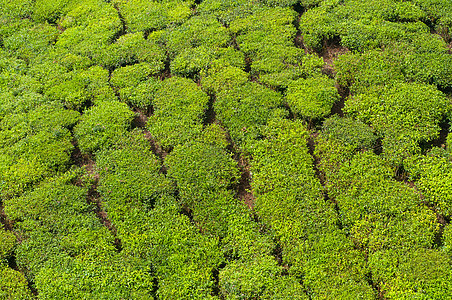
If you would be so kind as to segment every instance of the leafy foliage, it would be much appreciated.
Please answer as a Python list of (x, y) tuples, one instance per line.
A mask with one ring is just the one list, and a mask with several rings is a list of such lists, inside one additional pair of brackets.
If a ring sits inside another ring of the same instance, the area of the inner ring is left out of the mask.
[[(322, 188), (312, 168), (312, 158), (308, 152), (306, 141), (308, 133), (304, 127), (298, 122), (282, 121), (272, 122), (265, 133), (266, 138), (258, 143), (253, 154), (253, 162), (252, 167), (253, 177), (252, 188), (257, 195), (256, 202), (256, 208), (264, 222), (269, 225), (279, 238), (282, 247), (284, 260), (291, 265), (291, 272), (297, 275), (303, 275), (307, 278), (306, 283), (316, 297), (325, 298), (334, 293), (339, 296), (345, 293), (369, 299), (373, 299), (373, 292), (365, 280), (366, 270), (363, 257), (346, 241), (344, 233), (336, 227), (337, 220), (332, 206), (323, 200), (322, 193)], [(347, 278), (354, 278), (353, 282), (341, 280), (345, 273)], [(324, 272), (328, 272), (328, 276), (319, 276)]]
[(272, 90), (255, 83), (248, 83), (236, 86), (231, 89), (225, 89), (218, 94), (214, 106), (218, 118), (228, 129), (234, 142), (247, 152), (249, 147), (252, 147), (252, 143), (263, 136), (263, 129), (270, 120), (286, 115), (286, 111), (282, 107), (283, 101), (280, 94)]
[(72, 6), (70, 11), (62, 17), (59, 24), (66, 29), (59, 36), (59, 40), (55, 43), (55, 47), (61, 51), (68, 52), (73, 54), (83, 56), (96, 62), (98, 62), (103, 52), (107, 50), (107, 46), (113, 41), (115, 36), (122, 30), (122, 24), (117, 12), (111, 4), (102, 1), (94, 0), (85, 0), (87, 1), (78, 2)]
[(24, 276), (19, 272), (9, 268), (0, 264), (0, 297), (4, 299), (19, 300), (24, 300), (33, 299), (32, 295), (30, 291), (27, 286), (27, 282)]
[[(353, 155), (347, 147), (333, 140), (328, 141), (322, 137), (319, 141), (316, 155), (322, 155), (321, 170), (325, 172), (328, 191), (330, 197), (334, 197), (340, 210), (341, 223), (349, 233), (356, 246), (367, 254), (373, 279), (378, 281), (385, 294), (395, 298), (406, 297), (436, 297), (441, 294), (450, 292), (450, 287), (439, 282), (450, 276), (448, 267), (450, 263), (444, 255), (436, 250), (432, 250), (439, 227), (436, 221), (436, 214), (424, 204), (418, 192), (403, 183), (395, 181), (393, 171), (385, 162), (376, 155), (370, 152), (359, 152)], [(429, 263), (436, 264), (443, 264), (447, 267), (437, 269), (438, 273), (432, 275)]]
[[(98, 168), (100, 172), (100, 185), (98, 189), (103, 198), (108, 213), (117, 227), (117, 232), (123, 243), (122, 253), (150, 262), (159, 283), (158, 296), (166, 299), (170, 298), (185, 299), (205, 299), (209, 297), (212, 287), (211, 272), (221, 261), (218, 245), (218, 240), (200, 235), (186, 216), (179, 214), (179, 208), (175, 200), (171, 195), (174, 191), (171, 182), (159, 173), (160, 166), (155, 156), (150, 152), (146, 141), (139, 131), (135, 131), (129, 136), (125, 138), (112, 149), (103, 151), (98, 154)], [(143, 158), (148, 162), (143, 164)]]
[(335, 115), (325, 120), (323, 124), (322, 130), (322, 134), (329, 140), (335, 140), (343, 145), (350, 146), (354, 148), (363, 149), (373, 149), (377, 139), (373, 131), (374, 130), (362, 122), (355, 120), (351, 118), (341, 118)]
[(273, 258), (257, 258), (251, 261), (243, 262), (238, 261), (230, 263), (228, 266), (221, 270), (220, 279), (221, 293), (229, 299), (251, 299), (257, 297), (264, 299), (282, 299), (279, 297), (289, 297), (293, 299), (308, 299), (307, 295), (301, 290), (301, 287), (293, 277), (280, 277), (282, 271), (282, 267), (278, 266)]
[(240, 48), (251, 61), (250, 69), (253, 76), (259, 76), (263, 83), (276, 87), (286, 87), (290, 80), (304, 76), (319, 67), (320, 60), (311, 56), (305, 57), (303, 50), (292, 45), (295, 37), (296, 30), (292, 23), (295, 17), (294, 11), (288, 8), (274, 7), (275, 8), (261, 7), (258, 6), (253, 9), (253, 14), (244, 15), (243, 17), (235, 19), (230, 23), (229, 29), (236, 37), (237, 44)]
[(206, 16), (201, 17), (199, 16), (194, 16), (179, 27), (171, 28), (167, 30), (165, 38), (169, 53), (173, 57), (178, 54), (191, 48), (194, 48), (202, 46), (208, 48), (214, 48), (223, 47), (227, 45), (230, 39), (227, 29), (220, 24), (215, 18)]
[(16, 238), (12, 232), (9, 232), (3, 229), (3, 226), (0, 226), (0, 255), (0, 264), (1, 264), (3, 260), (7, 258), (11, 255), (14, 248), (16, 244)]
[(169, 148), (195, 138), (199, 135), (202, 129), (202, 119), (204, 112), (207, 108), (209, 97), (191, 80), (178, 77), (172, 77), (162, 82), (155, 95), (154, 102), (155, 113), (149, 118), (147, 126), (153, 137), (155, 137), (164, 148)]
[(190, 8), (194, 1), (183, 1), (179, 0), (165, 1), (156, 1), (134, 0), (132, 1), (116, 0), (112, 2), (119, 8), (119, 10), (124, 17), (128, 30), (133, 33), (139, 31), (148, 31), (162, 29), (172, 24), (177, 24), (186, 20), (192, 13)]
[(233, 89), (235, 87), (243, 85), (248, 81), (248, 74), (244, 71), (236, 67), (226, 67), (219, 70), (210, 70), (204, 74), (201, 82), (204, 90), (211, 93), (219, 94), (221, 91)]
[(396, 164), (400, 164), (404, 158), (411, 154), (419, 151), (418, 143), (422, 141), (429, 141), (438, 136), (440, 130), (439, 123), (442, 118), (451, 108), (451, 102), (440, 92), (431, 86), (417, 83), (396, 83), (386, 87), (379, 93), (377, 92), (357, 95), (349, 99), (346, 103), (345, 110), (358, 118), (358, 119), (371, 124), (376, 130), (380, 134), (384, 136), (383, 143), (383, 149), (387, 157)]
[(340, 97), (334, 85), (334, 81), (325, 76), (323, 77), (314, 77), (306, 79), (299, 79), (290, 84), (287, 93), (286, 99), (292, 111), (296, 114), (309, 119), (317, 119), (325, 116), (329, 114), (334, 103), (339, 100)]
[(134, 65), (118, 68), (113, 72), (110, 79), (110, 83), (117, 89), (121, 99), (136, 107), (142, 108), (146, 108), (151, 105), (154, 94), (157, 89), (159, 84), (158, 80), (149, 76), (153, 71), (149, 63), (140, 63)]
[(81, 121), (74, 129), (74, 135), (78, 141), (81, 152), (91, 152), (103, 147), (110, 145), (127, 132), (134, 115), (124, 103), (113, 101), (111, 102), (103, 102), (89, 109), (82, 117)]
[[(1, 138), (0, 147), (0, 166), (1, 172), (0, 179), (2, 196), (7, 197), (18, 194), (25, 190), (32, 184), (37, 182), (49, 175), (66, 168), (70, 160), (70, 153), (73, 148), (71, 137), (68, 127), (72, 127), (78, 120), (79, 113), (69, 110), (65, 110), (59, 105), (46, 104), (40, 105), (36, 102), (29, 111), (13, 113), (8, 114), (0, 123), (0, 134)], [(33, 101), (33, 97), (28, 100)]]
[[(452, 5), (446, 0), (282, 0), (206, 0), (200, 1), (74, 0), (0, 0), (0, 203), (13, 227), (12, 232), (0, 228), (0, 299), (33, 299), (29, 286), (37, 290), (39, 299), (314, 299), (449, 299), (451, 292), (451, 136), (446, 124), (451, 122), (452, 57), (450, 53)], [(346, 100), (343, 113), (328, 117), (340, 95)], [(322, 126), (306, 131), (305, 123), (325, 119)]]
[(416, 180), (416, 186), (422, 193), (426, 200), (435, 205), (439, 213), (446, 216), (452, 216), (452, 200), (451, 196), (452, 188), (452, 161), (450, 155), (441, 155), (442, 151), (436, 154), (432, 151), (428, 156), (422, 156), (414, 157), (406, 163), (406, 168), (412, 178)]
[[(115, 252), (113, 244), (113, 237), (108, 231), (97, 219), (93, 213), (94, 207), (86, 201), (86, 189), (71, 185), (70, 181), (76, 177), (77, 173), (68, 173), (62, 176), (50, 179), (32, 191), (18, 198), (12, 198), (5, 203), (6, 211), (11, 218), (16, 221), (16, 227), (26, 240), (17, 247), (17, 261), (19, 266), (26, 267), (30, 277), (35, 278), (36, 286), (43, 297), (56, 298), (66, 295), (77, 298), (82, 297), (108, 298), (127, 297), (140, 293), (147, 288), (147, 294), (152, 288), (152, 279), (149, 275), (149, 271), (135, 262), (129, 261)], [(126, 286), (119, 283), (127, 280), (132, 285)], [(88, 278), (87, 273), (91, 274)]]

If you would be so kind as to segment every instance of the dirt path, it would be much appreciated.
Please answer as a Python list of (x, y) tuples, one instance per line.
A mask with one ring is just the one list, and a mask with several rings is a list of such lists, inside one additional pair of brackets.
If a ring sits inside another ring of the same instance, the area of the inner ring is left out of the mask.
[[(95, 206), (94, 212), (99, 220), (111, 233), (115, 238), (115, 246), (119, 252), (121, 249), (121, 243), (120, 239), (116, 238), (116, 229), (109, 218), (107, 213), (102, 207), (102, 203), (100, 194), (97, 191), (99, 180), (99, 175), (96, 169), (96, 164), (91, 154), (82, 154), (75, 140), (73, 140), (74, 149), (71, 155), (71, 159), (73, 164), (81, 168), (85, 169), (86, 173), (92, 178), (93, 182), (91, 186), (89, 187), (86, 198), (88, 203), (94, 204)], [(75, 185), (80, 186), (84, 185), (83, 181), (80, 177), (75, 183)]]
[(13, 226), (11, 220), (9, 220), (9, 219), (4, 211), (4, 208), (2, 204), (0, 204), (0, 224), (2, 224), (4, 229), (8, 231), (13, 231)]
[(249, 163), (245, 157), (240, 153), (237, 160), (239, 168), (241, 172), (241, 175), (237, 189), (237, 196), (249, 209), (253, 211), (255, 203), (255, 198), (252, 192), (251, 183), (252, 177), (251, 179), (250, 167)]
[(148, 115), (144, 112), (137, 109), (133, 111), (137, 114), (136, 115), (132, 123), (133, 127), (142, 129), (144, 136), (149, 142), (151, 151), (159, 158), (161, 166), (160, 173), (167, 174), (167, 169), (165, 165), (164, 166), (165, 157), (169, 154), (166, 150), (162, 148), (149, 131), (146, 127), (146, 124), (148, 119)]
[(322, 70), (322, 72), (332, 78), (335, 78), (336, 72), (334, 68), (334, 62), (339, 56), (351, 52), (347, 48), (342, 46), (340, 43), (340, 39), (338, 37), (333, 39), (324, 41), (322, 51), (318, 55), (323, 58), (325, 64)]

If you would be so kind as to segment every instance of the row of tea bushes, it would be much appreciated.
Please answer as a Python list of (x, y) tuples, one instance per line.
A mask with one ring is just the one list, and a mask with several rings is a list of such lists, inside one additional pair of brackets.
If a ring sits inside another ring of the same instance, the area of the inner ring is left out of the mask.
[[(14, 230), (20, 236), (21, 242), (16, 246), (15, 253), (18, 268), (23, 271), (38, 293), (40, 298), (51, 299), (71, 298), (102, 299), (135, 298), (141, 295), (148, 295), (152, 290), (152, 285), (146, 287), (142, 281), (152, 282), (152, 276), (146, 268), (135, 259), (118, 252), (114, 244), (114, 237), (95, 215), (95, 206), (87, 201), (87, 188), (73, 185), (80, 172), (76, 171), (71, 171), (64, 174), (50, 178), (38, 185), (34, 190), (26, 192), (21, 196), (8, 199), (4, 201), (5, 211), (14, 223)], [(129, 285), (121, 284), (129, 281)], [(10, 284), (19, 284), (14, 281)]]
[(151, 290), (146, 296), (151, 299), (154, 295), (162, 299), (210, 299), (214, 285), (212, 275), (213, 269), (217, 268), (222, 260), (217, 239), (200, 234), (189, 218), (181, 213), (181, 209), (174, 196), (175, 192), (172, 181), (159, 172), (161, 166), (159, 161), (149, 148), (149, 144), (141, 131), (133, 131), (129, 136), (125, 137), (109, 149), (105, 149), (97, 153), (96, 157), (97, 169), (99, 173), (99, 185), (97, 189), (100, 194), (103, 206), (116, 230), (116, 235), (121, 241), (122, 249), (121, 254), (132, 257), (137, 261), (147, 266), (148, 276), (152, 276), (153, 280), (141, 283)]
[(296, 277), (284, 275), (284, 268), (280, 265), (272, 254), (276, 248), (271, 236), (261, 233), (259, 224), (252, 220), (251, 211), (235, 196), (235, 190), (240, 176), (237, 164), (226, 149), (228, 145), (224, 132), (217, 124), (207, 126), (200, 138), (175, 147), (173, 151), (166, 157), (165, 163), (168, 167), (168, 176), (174, 179), (178, 187), (180, 204), (191, 212), (195, 224), (204, 235), (220, 239), (219, 245), (224, 257), (223, 263), (218, 272), (219, 282), (218, 288), (222, 296), (229, 299), (261, 297), (263, 299), (273, 299), (283, 297), (289, 297), (299, 299), (307, 299), (303, 288)]
[(289, 266), (289, 272), (295, 276), (302, 278), (308, 293), (313, 299), (325, 299), (334, 298), (341, 299), (345, 297), (369, 299), (374, 299), (375, 294), (367, 279), (368, 272), (364, 255), (355, 249), (352, 243), (338, 225), (339, 219), (332, 203), (324, 198), (323, 189), (313, 169), (313, 157), (308, 153), (307, 141), (309, 134), (300, 121), (280, 120), (270, 123), (265, 132), (265, 139), (257, 142), (252, 154), (251, 168), (253, 179), (251, 184), (256, 197), (256, 210), (263, 223), (267, 224), (278, 238), (281, 244), (283, 262)]
[(367, 256), (367, 264), (372, 280), (389, 299), (397, 299), (409, 297), (423, 297), (437, 299), (447, 297), (452, 287), (448, 283), (452, 275), (450, 271), (450, 257), (441, 249), (437, 248), (437, 239), (440, 229), (435, 212), (426, 205), (421, 193), (402, 182), (394, 180), (394, 169), (384, 160), (372, 152), (375, 137), (371, 129), (358, 121), (348, 120), (353, 130), (341, 132), (337, 123), (344, 121), (333, 118), (324, 123), (324, 131), (317, 140), (316, 155), (322, 158), (319, 167), (325, 178), (326, 186), (329, 196), (337, 203), (340, 223), (356, 247)]
[(6, 230), (3, 225), (0, 225), (0, 298), (7, 299), (32, 299), (31, 291), (29, 290), (27, 281), (23, 274), (16, 270), (10, 267), (8, 262), (12, 260), (13, 254), (17, 243), (15, 235), (11, 232)]

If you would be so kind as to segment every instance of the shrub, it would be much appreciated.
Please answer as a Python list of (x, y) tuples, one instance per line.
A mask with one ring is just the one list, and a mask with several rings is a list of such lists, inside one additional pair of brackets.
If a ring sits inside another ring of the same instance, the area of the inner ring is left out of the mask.
[[(451, 104), (445, 96), (435, 88), (429, 85), (414, 83), (396, 83), (386, 87), (379, 93), (360, 94), (347, 100), (345, 106), (345, 110), (362, 121), (370, 123), (376, 130), (380, 134), (384, 136), (383, 149), (389, 159), (395, 164), (399, 164), (409, 155), (417, 152), (417, 144), (422, 141), (430, 141), (438, 135), (440, 130), (439, 123), (442, 118), (451, 108)], [(404, 141), (401, 148), (398, 141)]]
[(18, 30), (14, 33), (4, 38), (2, 43), (5, 50), (13, 56), (17, 57), (26, 61), (31, 61), (40, 55), (46, 54), (49, 50), (52, 44), (57, 40), (58, 32), (55, 27), (45, 24), (29, 24), (29, 28), (28, 26)]
[[(225, 268), (220, 271), (219, 279), (220, 281), (221, 292), (223, 296), (229, 299), (251, 299), (266, 294), (268, 298), (279, 282), (275, 279), (281, 275), (282, 269), (272, 257), (259, 257), (244, 263), (239, 261), (229, 263)], [(285, 295), (289, 297), (294, 295)]]
[(192, 210), (194, 220), (204, 233), (211, 233), (218, 236), (224, 236), (228, 228), (228, 222), (234, 214), (238, 212), (238, 206), (232, 192), (227, 190), (238, 182), (239, 175), (237, 165), (230, 155), (224, 149), (217, 145), (200, 142), (189, 142), (181, 146), (176, 146), (169, 156), (167, 156), (165, 162), (168, 166), (168, 176), (174, 179), (177, 184), (180, 196), (180, 200), (184, 206)]
[[(139, 131), (134, 131), (120, 140), (112, 149), (104, 149), (98, 152), (96, 159), (97, 169), (99, 173), (100, 177), (98, 190), (103, 197), (104, 207), (110, 218), (118, 227), (120, 237), (128, 235), (128, 230), (132, 230), (132, 224), (127, 225), (123, 223), (132, 221), (124, 218), (131, 209), (140, 209), (144, 211), (150, 210), (159, 202), (159, 198), (165, 194), (171, 194), (173, 191), (172, 183), (164, 175), (158, 173), (161, 167), (160, 163), (153, 153), (150, 151), (148, 142)], [(127, 240), (123, 239), (126, 244)]]
[(356, 149), (364, 149), (373, 150), (377, 138), (374, 133), (372, 128), (360, 121), (354, 120), (350, 118), (342, 118), (335, 115), (325, 120), (322, 126), (322, 133), (327, 139), (336, 141), (344, 145), (350, 146)]
[(198, 11), (202, 14), (215, 16), (221, 23), (226, 25), (230, 24), (234, 20), (246, 16), (252, 13), (255, 9), (263, 6), (258, 2), (254, 3), (244, 0), (236, 1), (238, 0), (227, 0), (220, 2), (213, 0), (207, 0), (201, 2), (198, 6)]
[(209, 192), (214, 193), (223, 189), (229, 188), (238, 181), (239, 175), (236, 163), (228, 153), (223, 149), (215, 145), (209, 145), (204, 143), (194, 142), (189, 142), (181, 146), (175, 147), (171, 154), (166, 157), (165, 162), (169, 167), (168, 175), (176, 180), (182, 200), (189, 206), (198, 201), (202, 201), (205, 194)]
[(427, 17), (435, 20), (436, 21), (434, 25), (437, 32), (447, 41), (449, 41), (451, 37), (452, 28), (452, 24), (451, 20), (450, 15), (452, 11), (452, 6), (450, 2), (445, 0), (415, 0), (413, 2), (420, 6), (426, 13)]
[(126, 104), (115, 101), (110, 102), (102, 102), (97, 105), (92, 107), (83, 114), (81, 121), (74, 129), (74, 135), (78, 141), (80, 149), (83, 153), (95, 151), (103, 147), (107, 147), (117, 141), (120, 137), (126, 133), (134, 116)]
[(67, 14), (61, 18), (59, 25), (66, 29), (59, 36), (58, 41), (54, 44), (58, 50), (72, 53), (76, 55), (85, 56), (97, 62), (102, 55), (102, 52), (107, 50), (107, 46), (113, 41), (115, 37), (122, 29), (122, 24), (117, 12), (111, 4), (96, 0), (86, 0), (71, 7)]
[(16, 114), (7, 115), (0, 123), (0, 148), (0, 153), (4, 158), (1, 162), (0, 167), (2, 170), (0, 177), (2, 183), (1, 192), (5, 197), (19, 194), (29, 187), (29, 186), (45, 177), (58, 171), (65, 171), (70, 161), (70, 156), (73, 146), (71, 143), (71, 135), (68, 129), (72, 127), (79, 119), (79, 113), (74, 111), (63, 109), (59, 104), (44, 104), (26, 112), (20, 112)]
[[(258, 70), (260, 82), (273, 88), (285, 90), (293, 81), (299, 78), (317, 77), (321, 74), (321, 70), (324, 65), (324, 59), (313, 54), (302, 55), (301, 59), (293, 60), (292, 65), (288, 65), (286, 58), (283, 58), (283, 64), (277, 63), (281, 66), (276, 69), (272, 70), (271, 69), (267, 70), (262, 69), (258, 66), (265, 65), (266, 59), (256, 61), (252, 66), (252, 70)], [(267, 71), (272, 73), (266, 73)]]
[(173, 77), (162, 82), (155, 95), (154, 102), (155, 113), (149, 118), (147, 126), (150, 132), (164, 148), (169, 148), (195, 138), (199, 135), (202, 130), (202, 118), (209, 102), (209, 97), (192, 81), (188, 79), (177, 77)]
[(227, 91), (232, 89), (238, 86), (244, 85), (248, 80), (248, 74), (243, 70), (233, 66), (229, 66), (218, 70), (215, 69), (206, 71), (203, 75), (201, 82), (203, 89), (210, 93), (218, 94), (223, 91)]
[(3, 226), (0, 226), (0, 266), (4, 261), (4, 260), (11, 256), (12, 253), (16, 244), (16, 239), (15, 235), (11, 232), (7, 231), (3, 229)]
[(325, 76), (321, 77), (317, 77), (305, 79), (299, 79), (290, 84), (287, 92), (286, 99), (291, 109), (295, 114), (309, 119), (309, 120), (322, 118), (329, 114), (334, 103), (339, 100), (340, 96), (334, 84), (334, 80), (330, 79)]
[[(174, 194), (173, 185), (163, 174), (159, 174), (160, 163), (150, 151), (148, 142), (138, 130), (121, 139), (111, 149), (98, 152), (98, 167), (100, 178), (99, 190), (109, 215), (116, 226), (118, 235), (121, 239), (123, 249), (121, 253), (147, 263), (158, 280), (158, 296), (167, 299), (209, 299), (214, 284), (211, 277), (212, 270), (218, 266), (222, 260), (220, 251), (218, 247), (218, 239), (201, 235), (188, 217), (179, 213), (181, 208), (170, 194)], [(151, 289), (152, 285), (147, 281), (145, 285), (140, 284), (138, 275), (135, 286)], [(136, 263), (131, 263), (132, 267), (136, 268)], [(151, 294), (148, 289), (147, 296)]]
[(152, 71), (148, 63), (140, 63), (133, 65), (119, 68), (114, 71), (111, 76), (110, 83), (115, 87), (119, 94), (121, 100), (127, 102), (133, 106), (145, 109), (151, 105), (155, 93), (158, 88), (160, 81), (157, 79), (149, 77)]
[(440, 214), (447, 216), (452, 216), (452, 200), (451, 196), (452, 190), (452, 163), (450, 157), (436, 155), (432, 152), (427, 156), (416, 156), (408, 160), (407, 161), (404, 166), (409, 173), (411, 178), (416, 181), (416, 186), (428, 202), (434, 204)]
[(286, 111), (281, 108), (282, 104), (282, 98), (279, 93), (256, 83), (248, 83), (236, 86), (231, 89), (225, 89), (217, 95), (217, 99), (214, 103), (214, 108), (218, 118), (228, 129), (234, 142), (245, 151), (249, 151), (248, 147), (256, 140), (260, 139), (263, 135), (262, 130), (269, 121), (286, 115)]
[[(317, 297), (321, 298), (331, 294), (343, 295), (346, 290), (357, 297), (372, 298), (373, 293), (371, 288), (365, 280), (366, 269), (364, 260), (361, 254), (355, 251), (343, 232), (337, 228), (337, 217), (331, 204), (323, 200), (322, 193), (322, 188), (312, 167), (312, 158), (307, 149), (307, 140), (308, 133), (301, 123), (287, 120), (270, 122), (265, 133), (266, 138), (257, 143), (253, 152), (252, 168), (253, 180), (251, 184), (256, 198), (256, 209), (263, 222), (270, 227), (281, 243), (283, 262), (291, 265), (290, 274), (297, 276), (305, 276), (308, 289)], [(354, 278), (354, 281), (340, 280), (346, 271), (346, 278)]]
[(354, 248), (350, 240), (342, 232), (338, 230), (331, 232), (325, 230), (311, 239), (308, 247), (304, 247), (306, 252), (302, 254), (305, 260), (305, 271), (304, 284), (309, 287), (308, 293), (312, 298), (321, 299), (328, 299), (332, 297), (335, 299), (347, 299), (348, 297), (364, 299), (375, 299), (375, 292), (365, 278), (368, 271), (364, 257), (364, 255)]
[(149, 63), (140, 63), (133, 65), (127, 66), (115, 69), (111, 75), (110, 82), (114, 87), (119, 88), (124, 88), (129, 87), (136, 86), (143, 81), (145, 81), (152, 72)]
[(450, 269), (450, 258), (443, 253), (437, 250), (420, 248), (412, 251), (400, 253), (393, 251), (381, 252), (369, 258), (369, 262), (372, 267), (373, 273), (373, 278), (382, 282), (382, 289), (388, 297), (397, 298), (411, 298), (415, 297), (424, 298), (436, 298), (438, 299), (449, 296), (451, 290), (450, 281), (451, 274)]
[(357, 94), (366, 93), (373, 90), (378, 91), (383, 88), (384, 85), (388, 85), (396, 81), (403, 81), (405, 77), (404, 74), (404, 65), (403, 52), (402, 48), (395, 47), (384, 50), (371, 50), (361, 54), (348, 53), (340, 56), (334, 63), (337, 70), (337, 79), (339, 84), (343, 86), (349, 86), (351, 94)]
[(310, 59), (302, 59), (305, 55), (303, 50), (294, 46), (293, 42), (296, 33), (296, 29), (293, 25), (295, 17), (295, 12), (289, 8), (275, 7), (272, 8), (256, 6), (253, 10), (253, 14), (248, 14), (234, 20), (230, 24), (229, 29), (236, 37), (237, 44), (250, 61), (250, 70), (252, 75), (260, 78), (262, 82), (276, 88), (286, 88), (289, 81), (300, 77), (311, 71), (304, 67), (302, 64)]
[(343, 45), (353, 50), (362, 51), (386, 45), (392, 41), (404, 38), (411, 32), (428, 32), (427, 26), (419, 21), (425, 17), (425, 14), (419, 7), (412, 3), (389, 0), (385, 1), (358, 1), (350, 0), (343, 3), (339, 1), (324, 1), (319, 6), (309, 10), (300, 18), (300, 29), (307, 47), (318, 51), (322, 50), (325, 41), (339, 36)]
[(151, 39), (145, 39), (143, 32), (139, 32), (135, 33), (128, 33), (121, 36), (113, 43), (109, 45), (105, 51), (102, 51), (99, 58), (99, 63), (111, 70), (118, 67), (136, 63), (141, 63), (145, 62), (149, 64), (149, 69), (151, 74), (155, 74), (164, 69), (164, 61), (166, 60), (166, 56), (162, 48)]
[(106, 252), (100, 252), (94, 253), (89, 253), (75, 258), (68, 256), (60, 255), (54, 257), (45, 264), (37, 275), (35, 281), (40, 297), (44, 297), (50, 299), (59, 299), (63, 297), (76, 298), (119, 299), (123, 298), (136, 299), (152, 299), (152, 292), (154, 288), (153, 282), (154, 278), (151, 273), (151, 268), (148, 263), (132, 257), (128, 257), (114, 251)]
[(448, 225), (447, 224), (444, 228), (443, 235), (443, 240), (442, 238), (443, 244), (443, 250), (450, 256), (452, 253), (452, 243), (451, 245), (452, 239), (452, 227)]
[(150, 31), (158, 29), (162, 29), (172, 24), (180, 24), (190, 17), (192, 13), (190, 8), (193, 4), (193, 1), (184, 1), (176, 0), (160, 2), (161, 1), (153, 1), (135, 0), (131, 1), (115, 0), (114, 3), (118, 6), (121, 13), (124, 17), (128, 30), (133, 33), (139, 31)]
[(181, 26), (168, 29), (165, 37), (167, 49), (170, 54), (170, 58), (174, 58), (178, 54), (183, 52), (188, 49), (202, 46), (208, 49), (215, 49), (227, 46), (230, 38), (226, 28), (221, 25), (214, 17), (206, 16), (194, 16), (182, 25)]
[(14, 18), (30, 17), (32, 15), (33, 11), (33, 1), (28, 0), (24, 0), (12, 2), (7, 0), (2, 0), (0, 3), (0, 10), (1, 14), (5, 16), (5, 17)]
[(46, 21), (50, 23), (55, 23), (65, 12), (66, 14), (69, 6), (73, 5), (73, 1), (67, 0), (61, 0), (55, 1), (52, 5), (45, 1), (41, 0), (37, 0), (34, 4), (33, 15), (33, 19), (38, 22), (44, 23)]
[(204, 46), (200, 46), (195, 48), (188, 48), (179, 53), (171, 63), (171, 70), (172, 74), (186, 76), (194, 76), (201, 72), (209, 73), (213, 71), (209, 69), (217, 70), (226, 67), (235, 67), (243, 69), (245, 65), (243, 53), (240, 52), (231, 47), (225, 48), (219, 48), (217, 49)]
[[(109, 74), (108, 71), (98, 66), (93, 66), (83, 70), (75, 69), (69, 72), (65, 71), (61, 66), (53, 69), (55, 73), (50, 75), (47, 83), (44, 83), (44, 94), (53, 101), (57, 101), (63, 103), (66, 107), (77, 110), (80, 110), (88, 105), (102, 101), (110, 101), (115, 99), (115, 96), (108, 83)], [(43, 65), (44, 69), (43, 72), (49, 72), (46, 65)], [(44, 78), (39, 78), (42, 80), (47, 80)], [(38, 77), (42, 77), (40, 73)]]
[(24, 300), (33, 299), (31, 292), (28, 288), (28, 284), (23, 274), (15, 270), (9, 268), (5, 266), (0, 265), (0, 298), (6, 299), (17, 300)]

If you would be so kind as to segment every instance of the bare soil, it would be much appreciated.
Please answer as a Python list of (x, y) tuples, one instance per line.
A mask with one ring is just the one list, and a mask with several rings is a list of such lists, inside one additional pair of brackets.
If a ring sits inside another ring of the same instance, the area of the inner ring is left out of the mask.
[(204, 113), (203, 121), (203, 125), (206, 126), (210, 124), (212, 124), (216, 122), (216, 113), (214, 109), (213, 105), (216, 99), (215, 95), (211, 94), (210, 97), (207, 109), (206, 110)]
[(255, 205), (255, 197), (252, 192), (251, 183), (252, 180), (250, 170), (250, 165), (248, 161), (245, 157), (240, 151), (233, 141), (230, 135), (218, 121), (214, 121), (222, 127), (225, 133), (226, 138), (229, 144), (227, 148), (228, 148), (229, 152), (233, 154), (233, 159), (237, 162), (241, 175), (238, 183), (236, 186), (236, 197), (243, 203), (251, 210), (253, 210)]
[(324, 68), (323, 66), (322, 72), (332, 78), (334, 78), (336, 74), (334, 67), (334, 62), (339, 56), (344, 54), (350, 52), (348, 48), (341, 46), (339, 38), (332, 38), (334, 39), (324, 41), (323, 50), (319, 54), (323, 59), (325, 63)]
[(350, 92), (348, 87), (344, 87), (340, 85), (336, 84), (336, 89), (337, 89), (340, 96), (340, 100), (334, 103), (331, 110), (331, 115), (336, 114), (341, 117), (344, 117), (343, 107), (344, 109), (346, 99), (349, 97), (350, 93)]
[(162, 166), (160, 172), (164, 174), (166, 174), (167, 170), (166, 166), (164, 164), (165, 157), (167, 156), (169, 152), (162, 148), (151, 134), (147, 128), (146, 129), (146, 124), (148, 119), (148, 115), (142, 111), (138, 110), (135, 110), (136, 114), (136, 115), (132, 123), (134, 127), (142, 129), (144, 136), (149, 142), (151, 151), (158, 157), (160, 161)]
[[(115, 246), (118, 251), (122, 250), (121, 240), (116, 237), (116, 229), (109, 218), (107, 213), (102, 207), (101, 195), (98, 193), (97, 189), (99, 177), (96, 171), (94, 178), (94, 183), (89, 189), (87, 195), (87, 199), (88, 203), (93, 203), (95, 206), (94, 212), (99, 220), (111, 233), (115, 238)], [(96, 170), (95, 169), (94, 165), (92, 170)]]
[(241, 201), (247, 205), (250, 210), (254, 209), (255, 198), (251, 190), (251, 180), (250, 167), (249, 163), (244, 156), (240, 154), (237, 161), (240, 171), (241, 171), (241, 175), (237, 189), (237, 196)]
[[(96, 169), (96, 164), (91, 154), (82, 154), (78, 146), (76, 140), (73, 141), (74, 149), (72, 153), (71, 158), (74, 164), (80, 167), (85, 169), (86, 171), (94, 181), (94, 182), (90, 187), (87, 194), (87, 202), (95, 205), (94, 213), (103, 225), (116, 237), (116, 230), (114, 226), (109, 219), (107, 214), (102, 208), (101, 197), (97, 190), (99, 179), (99, 175)], [(115, 240), (115, 245), (118, 250), (122, 249), (121, 248), (121, 242), (117, 237)], [(83, 186), (83, 179), (79, 178), (74, 184), (78, 186)]]

